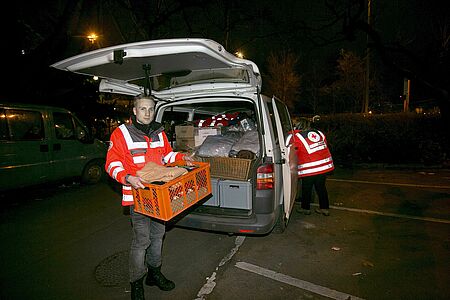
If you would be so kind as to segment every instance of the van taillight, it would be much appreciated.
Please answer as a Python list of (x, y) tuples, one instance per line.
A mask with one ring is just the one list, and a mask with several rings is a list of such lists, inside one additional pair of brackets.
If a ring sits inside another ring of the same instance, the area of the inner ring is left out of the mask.
[(260, 166), (259, 166), (257, 170), (257, 187), (255, 187), (259, 190), (269, 189), (273, 189), (274, 185), (274, 169), (273, 164), (264, 164)]

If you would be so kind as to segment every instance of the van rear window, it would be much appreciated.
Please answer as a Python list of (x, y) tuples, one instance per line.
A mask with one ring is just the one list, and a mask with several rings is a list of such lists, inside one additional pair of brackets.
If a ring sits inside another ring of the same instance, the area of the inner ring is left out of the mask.
[[(3, 114), (3, 115), (7, 122), (2, 122), (1, 126), (1, 135), (2, 139), (17, 141), (36, 140), (42, 140), (44, 137), (44, 133), (43, 118), (41, 113), (37, 111), (23, 110), (6, 109)], [(6, 128), (4, 127), (6, 124)]]

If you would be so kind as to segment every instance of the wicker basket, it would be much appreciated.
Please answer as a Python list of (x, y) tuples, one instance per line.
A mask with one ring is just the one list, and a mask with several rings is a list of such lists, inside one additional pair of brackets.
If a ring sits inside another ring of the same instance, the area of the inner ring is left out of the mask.
[(216, 157), (204, 158), (203, 156), (202, 161), (210, 163), (210, 171), (212, 177), (228, 179), (241, 180), (247, 180), (249, 177), (250, 170), (253, 160), (249, 159), (236, 158), (222, 157)]

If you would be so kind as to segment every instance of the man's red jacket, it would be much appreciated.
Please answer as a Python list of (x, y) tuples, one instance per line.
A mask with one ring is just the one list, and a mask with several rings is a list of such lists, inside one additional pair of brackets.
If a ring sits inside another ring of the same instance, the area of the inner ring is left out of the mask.
[(159, 133), (152, 139), (147, 136), (141, 131), (130, 124), (123, 124), (115, 129), (111, 135), (109, 147), (106, 160), (105, 169), (110, 176), (122, 184), (122, 206), (134, 205), (131, 185), (128, 185), (125, 181), (125, 175), (131, 175), (136, 176), (136, 172), (144, 167), (145, 164), (150, 161), (161, 165), (183, 159), (184, 155), (173, 151), (170, 145), (166, 135), (163, 131)]

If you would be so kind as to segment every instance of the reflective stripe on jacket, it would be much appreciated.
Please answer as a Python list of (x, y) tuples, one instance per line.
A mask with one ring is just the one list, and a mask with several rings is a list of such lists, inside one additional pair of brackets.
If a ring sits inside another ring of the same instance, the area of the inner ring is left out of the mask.
[(320, 130), (311, 129), (304, 131), (295, 130), (293, 136), (292, 135), (288, 138), (288, 143), (292, 137), (293, 137), (293, 143), (295, 144), (298, 161), (298, 177), (304, 177), (311, 176), (331, 172), (334, 168), (333, 160), (331, 154), (327, 145), (325, 136)]
[(123, 124), (115, 129), (111, 135), (110, 144), (107, 155), (105, 168), (110, 177), (122, 184), (122, 206), (134, 205), (131, 186), (125, 183), (125, 176), (129, 174), (135, 176), (137, 171), (143, 168), (146, 163), (150, 161), (162, 165), (183, 159), (184, 154), (173, 151), (164, 132), (161, 132), (156, 136), (151, 139), (135, 127), (128, 124)]

